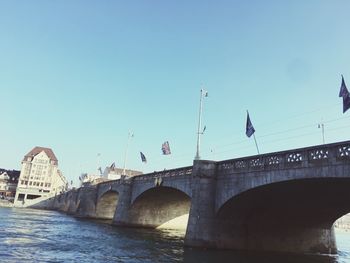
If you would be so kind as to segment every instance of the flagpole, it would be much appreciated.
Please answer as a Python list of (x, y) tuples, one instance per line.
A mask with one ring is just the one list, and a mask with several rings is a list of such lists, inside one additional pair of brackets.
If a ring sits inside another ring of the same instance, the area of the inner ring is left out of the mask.
[(97, 161), (96, 160), (97, 163), (97, 171), (99, 171), (100, 165), (100, 159), (101, 153), (97, 153), (97, 159), (96, 157)]
[(253, 134), (254, 139), (257, 150), (258, 154), (260, 154), (259, 151), (258, 145), (255, 137), (255, 134)]
[(324, 125), (322, 122), (322, 132), (323, 144), (325, 144), (325, 134), (324, 129)]
[(319, 125), (318, 123), (318, 128), (321, 128), (322, 132), (322, 140), (323, 144), (325, 144), (325, 140), (324, 127), (324, 123), (320, 123)]
[(133, 133), (129, 131), (128, 133), (128, 137), (127, 144), (124, 157), (123, 173), (122, 175), (126, 175), (125, 173), (126, 169), (126, 165), (127, 157), (128, 149), (131, 137), (133, 137)]

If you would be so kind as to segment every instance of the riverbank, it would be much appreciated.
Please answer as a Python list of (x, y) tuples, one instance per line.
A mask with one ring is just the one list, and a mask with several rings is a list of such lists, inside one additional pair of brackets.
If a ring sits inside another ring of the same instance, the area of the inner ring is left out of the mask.
[(0, 207), (13, 207), (13, 203), (7, 200), (0, 200)]

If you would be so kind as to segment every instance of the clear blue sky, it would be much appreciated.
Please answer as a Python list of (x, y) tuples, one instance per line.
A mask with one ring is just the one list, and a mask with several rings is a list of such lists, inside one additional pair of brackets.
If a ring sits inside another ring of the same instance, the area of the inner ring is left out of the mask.
[[(208, 127), (202, 139), (202, 158), (219, 160), (257, 154), (253, 139), (245, 136), (246, 109), (250, 112), (260, 150), (264, 153), (318, 144), (322, 143), (321, 129), (316, 128), (319, 122), (324, 122), (326, 143), (350, 139), (350, 111), (342, 115), (342, 103), (338, 95), (342, 74), (350, 87), (350, 2), (346, 0), (324, 1), (86, 1), (0, 1), (0, 94), (1, 98), (0, 167), (19, 170), (22, 157), (35, 146), (51, 147), (59, 160), (59, 166), (66, 177), (76, 183), (80, 172), (97, 172), (97, 153), (101, 154), (99, 164), (104, 167), (114, 162), (122, 168), (128, 133), (131, 129), (135, 135), (130, 144), (127, 167), (147, 172), (191, 165), (195, 154), (199, 98), (201, 84), (210, 92), (204, 102), (203, 123)], [(161, 155), (161, 144), (168, 140), (173, 154), (167, 156)], [(147, 164), (141, 163), (139, 151), (143, 151), (148, 160)]]

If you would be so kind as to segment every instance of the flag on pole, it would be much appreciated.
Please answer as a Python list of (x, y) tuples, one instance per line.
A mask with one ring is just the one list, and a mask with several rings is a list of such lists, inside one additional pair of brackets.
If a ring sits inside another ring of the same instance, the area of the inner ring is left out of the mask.
[(338, 96), (343, 98), (343, 113), (345, 113), (350, 107), (350, 94), (346, 86), (343, 76), (342, 77), (342, 81), (340, 91)]
[(167, 155), (171, 154), (170, 147), (168, 141), (164, 142), (162, 145), (162, 149), (163, 155)]
[(343, 99), (345, 95), (345, 97), (348, 96), (349, 96), (349, 91), (347, 89), (343, 76), (342, 77), (342, 81), (339, 94), (339, 97), (343, 97)]
[(249, 116), (249, 112), (247, 110), (247, 114), (246, 129), (246, 133), (247, 137), (251, 137), (254, 134), (255, 130), (252, 124)]
[(147, 162), (147, 160), (145, 156), (141, 151), (140, 153), (142, 162), (148, 163)]
[(350, 95), (349, 95), (345, 97), (343, 97), (343, 113), (345, 113), (350, 107)]

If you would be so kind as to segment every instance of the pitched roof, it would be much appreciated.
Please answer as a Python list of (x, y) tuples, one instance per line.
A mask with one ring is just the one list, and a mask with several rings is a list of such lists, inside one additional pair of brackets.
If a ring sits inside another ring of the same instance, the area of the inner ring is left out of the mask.
[(26, 160), (26, 157), (33, 157), (42, 152), (43, 151), (45, 152), (50, 159), (54, 161), (58, 161), (56, 157), (51, 148), (40, 147), (36, 146), (27, 154), (25, 156), (23, 160), (23, 161)]
[(18, 179), (20, 175), (20, 171), (16, 170), (8, 170), (1, 168), (0, 169), (0, 174), (2, 174), (6, 172), (11, 178), (14, 177), (16, 181)]

